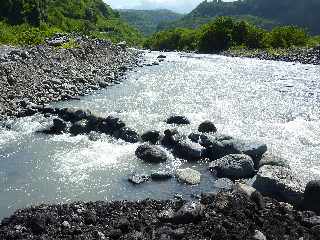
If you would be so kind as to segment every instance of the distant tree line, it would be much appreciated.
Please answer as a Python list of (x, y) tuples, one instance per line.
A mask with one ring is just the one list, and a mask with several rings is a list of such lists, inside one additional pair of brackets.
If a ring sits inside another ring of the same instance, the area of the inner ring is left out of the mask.
[(245, 21), (239, 21), (230, 17), (219, 17), (211, 22), (202, 26), (197, 29), (188, 29), (180, 28), (159, 32), (150, 37), (144, 44), (144, 47), (153, 49), (154, 50), (164, 50), (197, 51), (205, 53), (215, 53), (234, 47), (238, 47), (250, 49), (267, 48), (289, 48), (295, 46), (306, 46), (309, 42), (310, 37), (305, 31), (304, 29), (292, 26), (286, 26), (276, 27), (270, 31), (264, 30), (255, 26)]

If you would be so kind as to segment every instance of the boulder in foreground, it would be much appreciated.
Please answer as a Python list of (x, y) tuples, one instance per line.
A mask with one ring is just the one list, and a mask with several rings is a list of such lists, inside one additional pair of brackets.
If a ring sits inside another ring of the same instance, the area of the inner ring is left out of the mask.
[(303, 192), (302, 185), (300, 181), (294, 176), (291, 170), (285, 167), (265, 165), (259, 169), (257, 175), (253, 179), (252, 186), (256, 189), (263, 194), (267, 195), (276, 199), (293, 204), (299, 204), (302, 198)]
[(192, 185), (196, 185), (200, 183), (201, 177), (201, 176), (200, 172), (197, 171), (190, 168), (185, 168), (187, 169), (179, 169), (176, 171), (176, 175), (179, 181)]
[(254, 165), (252, 160), (250, 156), (243, 154), (231, 154), (210, 163), (208, 168), (212, 171), (216, 171), (218, 177), (224, 177), (232, 179), (251, 178), (254, 174)]
[(135, 154), (138, 158), (146, 162), (151, 163), (159, 163), (164, 162), (168, 160), (168, 156), (166, 152), (159, 147), (147, 144), (143, 144), (136, 149)]

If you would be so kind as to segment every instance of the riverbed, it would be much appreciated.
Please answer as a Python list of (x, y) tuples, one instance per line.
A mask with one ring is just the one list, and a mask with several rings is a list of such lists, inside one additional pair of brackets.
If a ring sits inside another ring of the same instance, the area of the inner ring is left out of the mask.
[[(319, 105), (320, 95), (320, 66), (242, 58), (233, 58), (215, 55), (202, 55), (178, 53), (166, 53), (167, 59), (159, 65), (147, 66), (134, 69), (127, 73), (122, 83), (94, 93), (77, 100), (53, 103), (57, 107), (73, 107), (88, 109), (100, 116), (116, 115), (141, 134), (147, 130), (164, 130), (170, 128), (165, 122), (166, 118), (174, 114), (184, 115), (192, 121), (190, 125), (178, 128), (180, 132), (188, 133), (196, 131), (198, 124), (205, 120), (212, 120), (216, 125), (219, 132), (241, 139), (266, 143), (273, 154), (288, 160), (294, 173), (306, 184), (309, 180), (320, 178), (320, 163), (318, 159), (320, 155), (320, 109)], [(108, 136), (101, 136), (99, 140), (92, 141), (89, 136), (72, 137), (67, 134), (56, 136), (49, 136), (37, 133), (37, 131), (46, 128), (52, 119), (39, 115), (35, 115), (7, 123), (10, 128), (0, 128), (0, 219), (9, 215), (15, 210), (32, 204), (83, 201), (128, 199), (133, 200), (149, 198), (160, 199), (167, 199), (179, 194), (187, 198), (205, 191), (213, 191), (214, 178), (208, 171), (206, 162), (193, 164), (171, 157), (171, 161), (158, 165), (149, 165), (142, 162), (135, 157), (134, 153), (139, 144), (131, 144), (116, 140)], [(193, 167), (204, 174), (200, 185), (194, 186), (183, 185), (174, 179), (162, 182), (150, 182), (137, 186), (128, 182), (127, 177), (133, 172), (144, 172), (149, 173), (153, 170), (163, 169), (172, 171), (183, 166)], [(154, 62), (159, 53), (153, 52), (144, 54), (147, 61)]]

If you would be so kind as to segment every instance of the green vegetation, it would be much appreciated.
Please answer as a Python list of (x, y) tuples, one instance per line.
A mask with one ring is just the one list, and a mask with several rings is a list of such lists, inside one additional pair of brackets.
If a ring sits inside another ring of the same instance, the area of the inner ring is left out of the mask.
[(29, 45), (42, 43), (46, 37), (51, 36), (57, 32), (79, 32), (93, 37), (97, 37), (105, 39), (109, 39), (116, 42), (125, 40), (128, 44), (135, 45), (141, 43), (142, 38), (140, 33), (135, 29), (120, 19), (119, 13), (114, 11), (106, 4), (101, 0), (9, 0), (0, 0), (0, 18), (1, 30), (0, 43), (13, 44), (27, 44)]
[(158, 29), (161, 30), (180, 27), (189, 28), (195, 28), (210, 21), (214, 18), (221, 16), (231, 16), (248, 21), (262, 28), (269, 30), (276, 25), (293, 25), (301, 27), (313, 34), (320, 34), (320, 13), (319, 15), (320, 7), (320, 0), (240, 0), (232, 2), (226, 2), (219, 0), (214, 0), (210, 1), (204, 1), (195, 9), (189, 14), (177, 21), (164, 23), (160, 24)]
[(127, 21), (128, 23), (136, 28), (145, 35), (150, 35), (156, 32), (157, 30), (158, 25), (162, 22), (167, 21), (174, 21), (179, 19), (183, 17), (183, 15), (167, 10), (129, 10), (123, 9), (125, 10), (119, 10), (120, 16), (123, 20)]
[(230, 17), (220, 17), (215, 19), (215, 20), (196, 29), (187, 29), (179, 28), (160, 32), (155, 34), (145, 41), (144, 46), (155, 50), (176, 50), (197, 51), (207, 53), (213, 53), (218, 52), (232, 48), (251, 49), (267, 49), (286, 48), (306, 46), (312, 44), (320, 43), (319, 38), (311, 38), (303, 29), (292, 26), (288, 26), (276, 27), (270, 31), (267, 31), (257, 27), (254, 25), (245, 21), (239, 21)]

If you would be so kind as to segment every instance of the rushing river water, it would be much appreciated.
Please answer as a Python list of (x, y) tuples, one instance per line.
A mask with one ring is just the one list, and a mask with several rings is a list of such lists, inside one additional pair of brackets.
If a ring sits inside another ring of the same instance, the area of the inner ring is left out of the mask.
[[(116, 115), (140, 133), (151, 129), (164, 130), (168, 128), (164, 121), (171, 114), (181, 114), (187, 116), (192, 122), (191, 126), (179, 127), (180, 131), (187, 133), (196, 130), (199, 123), (208, 119), (215, 122), (220, 132), (242, 139), (265, 142), (273, 153), (289, 160), (293, 170), (305, 183), (311, 179), (320, 178), (320, 110), (319, 106), (320, 96), (320, 67), (316, 66), (291, 63), (234, 58), (212, 55), (200, 55), (168, 53), (166, 61), (158, 66), (140, 68), (128, 73), (127, 78), (123, 83), (82, 98), (81, 101), (70, 101), (54, 104), (60, 107), (80, 107), (101, 115)], [(180, 184), (174, 179), (163, 182), (150, 182), (135, 187), (127, 181), (127, 176), (134, 171), (148, 173), (154, 169), (174, 169), (188, 164), (173, 158), (170, 162), (159, 165), (144, 164), (133, 155), (138, 145), (121, 142), (106, 136), (97, 141), (90, 141), (87, 136), (71, 137), (67, 134), (58, 136), (46, 136), (35, 132), (48, 126), (50, 120), (38, 115), (32, 117), (22, 118), (12, 124), (11, 130), (0, 129), (0, 218), (8, 215), (16, 209), (33, 204), (78, 201), (127, 199), (131, 200), (149, 198), (163, 199), (172, 197), (177, 193), (188, 196), (192, 193), (196, 194), (202, 191), (213, 191), (212, 186), (215, 179), (207, 172), (207, 163), (188, 165), (203, 172), (202, 184), (193, 187)], [(148, 53), (145, 57), (150, 61), (155, 60), (159, 53)]]

